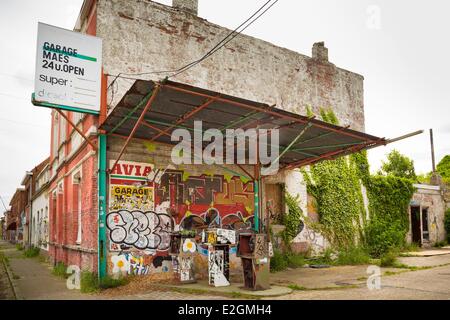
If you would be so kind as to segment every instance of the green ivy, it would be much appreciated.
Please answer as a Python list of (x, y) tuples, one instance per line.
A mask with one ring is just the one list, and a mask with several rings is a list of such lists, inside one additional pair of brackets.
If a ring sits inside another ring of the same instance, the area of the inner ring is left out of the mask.
[(281, 236), (285, 245), (289, 248), (289, 245), (296, 236), (297, 236), (300, 224), (301, 224), (303, 213), (299, 205), (299, 196), (295, 197), (291, 195), (287, 192), (284, 192), (285, 202), (288, 208), (288, 214), (285, 214), (283, 218), (283, 224), (285, 228), (282, 233)]
[[(309, 172), (301, 169), (307, 185), (308, 193), (315, 197), (319, 219), (319, 223), (312, 227), (322, 233), (335, 248), (339, 249), (352, 247), (360, 243), (364, 244), (372, 255), (378, 256), (391, 248), (403, 245), (408, 228), (408, 209), (409, 202), (414, 192), (413, 182), (407, 179), (390, 176), (371, 176), (369, 169), (369, 165), (366, 152), (362, 151), (347, 157), (343, 157), (330, 161), (324, 161), (311, 166)], [(338, 124), (338, 120), (333, 111), (321, 109), (320, 113), (322, 120), (334, 124)], [(361, 185), (366, 188), (369, 205), (369, 221), (366, 217)]]

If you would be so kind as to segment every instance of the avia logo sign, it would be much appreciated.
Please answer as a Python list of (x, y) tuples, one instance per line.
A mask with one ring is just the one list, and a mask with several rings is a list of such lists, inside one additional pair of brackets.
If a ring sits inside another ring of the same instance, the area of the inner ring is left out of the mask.
[(116, 160), (110, 160), (110, 173), (111, 177), (118, 178), (142, 178), (147, 179), (151, 175), (154, 170), (154, 165), (150, 164), (133, 162), (124, 161), (120, 161), (112, 168), (111, 168), (114, 164)]

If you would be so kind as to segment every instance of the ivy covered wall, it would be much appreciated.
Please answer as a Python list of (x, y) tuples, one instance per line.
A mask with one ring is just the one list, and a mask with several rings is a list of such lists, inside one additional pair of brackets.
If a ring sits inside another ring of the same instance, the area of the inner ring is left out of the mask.
[[(319, 222), (312, 223), (305, 220), (309, 227), (321, 233), (329, 242), (334, 249), (343, 249), (362, 244), (372, 256), (378, 256), (390, 250), (404, 245), (409, 226), (408, 206), (414, 192), (413, 181), (407, 179), (391, 176), (371, 175), (366, 152), (359, 153), (329, 161), (324, 161), (311, 166), (309, 170), (301, 169), (307, 185), (308, 193), (314, 197), (319, 217)], [(327, 122), (338, 124), (338, 120), (332, 111), (321, 110), (321, 118)], [(365, 207), (362, 185), (367, 191), (368, 208)], [(369, 214), (367, 219), (366, 208)]]

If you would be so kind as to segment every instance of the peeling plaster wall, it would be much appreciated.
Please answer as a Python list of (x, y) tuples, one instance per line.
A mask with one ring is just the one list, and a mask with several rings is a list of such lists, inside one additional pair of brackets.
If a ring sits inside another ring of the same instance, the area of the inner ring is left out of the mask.
[[(415, 204), (419, 204), (422, 209), (428, 208), (428, 219), (429, 241), (424, 240), (422, 244), (426, 247), (431, 246), (438, 242), (446, 240), (446, 234), (444, 225), (444, 221), (446, 206), (441, 190), (432, 190), (425, 185), (414, 185), (417, 189), (413, 196), (412, 200)], [(410, 244), (412, 240), (411, 221), (411, 217), (409, 214), (410, 222), (410, 229), (407, 235), (407, 240)], [(421, 229), (422, 231), (422, 224)]]
[[(205, 61), (186, 72), (172, 79), (177, 81), (271, 105), (275, 104), (280, 108), (297, 113), (305, 114), (306, 106), (311, 106), (316, 113), (320, 107), (332, 107), (343, 125), (348, 125), (357, 130), (364, 130), (363, 76), (342, 69), (321, 59), (314, 59), (298, 53), (246, 35), (239, 35), (223, 48)], [(149, 1), (109, 0), (98, 0), (97, 35), (103, 39), (103, 54), (104, 72), (113, 75), (120, 73), (142, 73), (152, 71), (173, 70), (200, 58), (231, 31), (191, 14)], [(110, 89), (108, 96), (108, 103), (113, 106), (117, 103), (132, 84), (133, 80), (119, 79), (114, 88), (114, 97)], [(160, 81), (166, 74), (137, 75), (136, 77)]]

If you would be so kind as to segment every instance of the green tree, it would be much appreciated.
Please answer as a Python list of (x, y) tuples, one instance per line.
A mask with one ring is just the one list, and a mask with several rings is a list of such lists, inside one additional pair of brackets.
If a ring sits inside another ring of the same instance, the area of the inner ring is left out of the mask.
[(450, 181), (450, 155), (446, 155), (439, 163), (437, 166), (437, 171), (445, 181)]
[(388, 154), (387, 161), (382, 163), (381, 169), (379, 173), (383, 175), (388, 175), (415, 180), (417, 179), (414, 168), (414, 164), (413, 161), (396, 150), (393, 150)]

